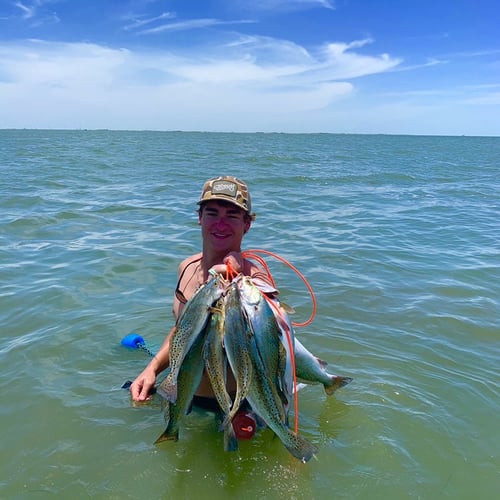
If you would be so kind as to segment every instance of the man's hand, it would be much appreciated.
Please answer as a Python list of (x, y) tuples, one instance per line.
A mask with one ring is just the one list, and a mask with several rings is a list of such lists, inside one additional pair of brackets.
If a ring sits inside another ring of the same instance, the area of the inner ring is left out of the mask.
[(230, 252), (223, 260), (224, 264), (216, 264), (209, 270), (214, 272), (223, 276), (227, 276), (228, 269), (232, 271), (237, 274), (242, 272), (244, 264), (243, 258), (240, 252)]
[(239, 273), (243, 271), (244, 261), (241, 252), (233, 252), (235, 251), (231, 252), (225, 257), (223, 261), (226, 266), (229, 266), (234, 272)]
[(139, 402), (144, 401), (151, 399), (151, 389), (153, 388), (156, 381), (156, 376), (152, 370), (147, 367), (133, 382), (130, 387), (130, 391), (132, 399)]

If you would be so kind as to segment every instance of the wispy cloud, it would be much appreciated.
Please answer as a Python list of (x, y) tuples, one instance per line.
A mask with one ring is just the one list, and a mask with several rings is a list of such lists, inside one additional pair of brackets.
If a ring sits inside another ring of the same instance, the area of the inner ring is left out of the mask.
[(428, 105), (432, 102), (452, 102), (456, 105), (493, 106), (500, 104), (500, 84), (479, 84), (477, 85), (460, 85), (421, 89), (390, 92), (383, 92), (378, 95), (383, 98), (388, 98), (396, 102), (408, 102), (418, 103), (422, 106)]
[(29, 21), (29, 26), (40, 26), (44, 24), (52, 24), (60, 22), (60, 20), (56, 12), (47, 12), (45, 8), (46, 5), (59, 3), (62, 0), (33, 0), (31, 3), (18, 1), (13, 4), (16, 8), (20, 10), (22, 19)]
[(35, 15), (36, 9), (35, 5), (29, 6), (24, 4), (20, 2), (16, 2), (15, 1), (14, 6), (18, 8), (22, 11), (22, 17), (25, 19), (29, 19), (33, 17)]
[(325, 8), (331, 10), (335, 10), (335, 2), (328, 0), (255, 0), (251, 2), (243, 0), (236, 0), (236, 3), (243, 8), (256, 11), (293, 11), (304, 10), (314, 8)]
[(493, 106), (500, 106), (500, 92), (496, 92), (490, 92), (484, 93), (466, 98), (463, 102), (466, 104), (470, 105)]
[(226, 21), (210, 18), (201, 18), (197, 19), (193, 19), (163, 24), (159, 26), (139, 31), (138, 33), (145, 35), (162, 33), (163, 32), (182, 31), (205, 28), (214, 26), (242, 24), (252, 23), (254, 21), (246, 20)]
[(128, 15), (124, 18), (129, 21), (131, 20), (133, 21), (123, 27), (123, 29), (127, 31), (132, 30), (136, 30), (150, 24), (167, 19), (172, 19), (176, 18), (176, 14), (172, 12), (165, 12), (160, 15), (144, 19), (141, 19), (142, 16), (138, 16), (131, 14)]
[(420, 64), (405, 65), (401, 65), (393, 69), (393, 71), (412, 71), (418, 69), (423, 68), (440, 65), (448, 64), (449, 62), (448, 60), (444, 60), (433, 58), (431, 58)]
[(500, 52), (500, 48), (493, 48), (495, 49), (480, 50), (476, 50), (466, 51), (451, 53), (445, 56), (451, 59), (454, 58), (475, 58), (482, 57), (497, 56)]

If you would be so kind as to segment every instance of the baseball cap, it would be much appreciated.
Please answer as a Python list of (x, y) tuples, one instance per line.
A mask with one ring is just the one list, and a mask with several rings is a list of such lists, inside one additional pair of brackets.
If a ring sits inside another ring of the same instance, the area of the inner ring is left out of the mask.
[(198, 203), (199, 205), (206, 201), (215, 200), (224, 200), (234, 204), (239, 207), (252, 216), (251, 211), (251, 197), (246, 183), (235, 177), (229, 176), (221, 176), (207, 180), (203, 187), (200, 199)]

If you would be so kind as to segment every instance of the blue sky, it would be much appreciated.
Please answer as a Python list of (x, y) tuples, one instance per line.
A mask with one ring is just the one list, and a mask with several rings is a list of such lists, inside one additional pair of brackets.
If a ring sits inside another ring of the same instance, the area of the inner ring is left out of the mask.
[(88, 128), (254, 132), (310, 132), (469, 135), (500, 135), (500, 2), (496, 0), (183, 0), (0, 0), (0, 128)]

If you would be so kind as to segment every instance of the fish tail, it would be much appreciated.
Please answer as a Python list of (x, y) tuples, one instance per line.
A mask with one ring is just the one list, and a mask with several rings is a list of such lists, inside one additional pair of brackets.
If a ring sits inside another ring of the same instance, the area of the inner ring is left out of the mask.
[(288, 451), (295, 457), (304, 463), (308, 462), (310, 459), (318, 453), (318, 448), (303, 437), (294, 434), (293, 440), (293, 444), (289, 444), (285, 445)]
[(233, 427), (231, 423), (224, 428), (224, 451), (229, 452), (238, 450), (238, 441), (235, 434)]
[(331, 384), (327, 385), (324, 386), (326, 394), (328, 395), (332, 395), (336, 390), (343, 387), (348, 384), (353, 380), (351, 377), (333, 376), (332, 376), (331, 380)]
[(179, 432), (178, 429), (177, 429), (173, 431), (167, 426), (166, 430), (162, 433), (154, 443), (154, 444), (158, 444), (167, 441), (178, 441), (179, 436)]

